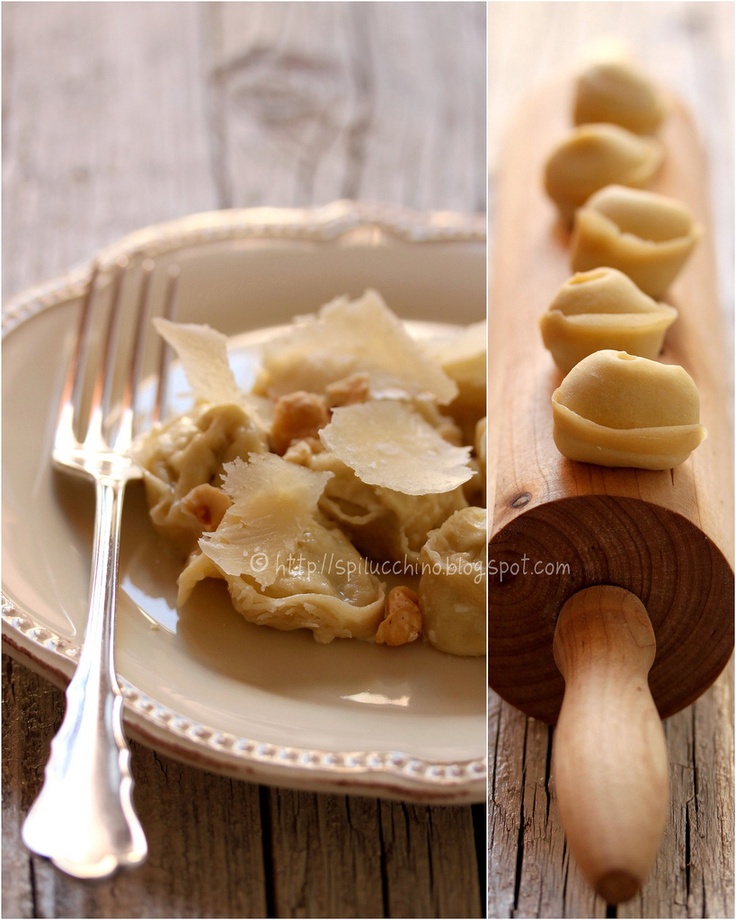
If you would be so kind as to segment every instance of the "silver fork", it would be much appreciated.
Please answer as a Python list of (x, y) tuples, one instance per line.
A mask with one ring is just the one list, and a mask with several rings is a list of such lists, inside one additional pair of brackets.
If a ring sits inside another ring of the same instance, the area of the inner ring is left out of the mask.
[[(30, 850), (49, 859), (64, 872), (78, 878), (105, 878), (120, 868), (138, 866), (147, 856), (147, 841), (133, 806), (130, 755), (123, 731), (123, 701), (114, 666), (114, 645), (122, 507), (126, 483), (143, 475), (129, 453), (139, 418), (135, 400), (142, 372), (144, 347), (152, 312), (151, 293), (152, 261), (144, 260), (139, 271), (133, 335), (125, 335), (125, 281), (134, 275), (125, 259), (115, 265), (109, 286), (102, 283), (103, 272), (95, 266), (82, 306), (77, 338), (63, 391), (53, 449), (55, 466), (93, 478), (96, 491), (95, 526), (87, 624), (77, 668), (66, 692), (66, 712), (60, 729), (52, 743), (42, 790), (28, 814), (22, 830), (23, 841)], [(101, 360), (98, 353), (91, 398), (85, 385), (94, 356), (93, 326), (99, 310), (107, 310)], [(161, 357), (153, 420), (161, 413), (165, 365)], [(164, 314), (171, 316), (176, 280), (172, 272), (166, 286)], [(122, 394), (118, 394), (122, 369)]]

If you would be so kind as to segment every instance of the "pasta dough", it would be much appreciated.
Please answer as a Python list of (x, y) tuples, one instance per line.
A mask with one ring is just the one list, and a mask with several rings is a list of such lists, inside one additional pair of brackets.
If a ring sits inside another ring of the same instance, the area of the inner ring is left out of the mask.
[(657, 140), (639, 136), (619, 126), (610, 124), (593, 124), (576, 127), (554, 148), (545, 165), (544, 174), (545, 190), (557, 207), (562, 222), (567, 226), (571, 225), (575, 211), (595, 192), (611, 184), (617, 184), (638, 188), (646, 187), (659, 169), (663, 156), (663, 148)]
[(664, 295), (690, 255), (702, 232), (685, 205), (674, 199), (652, 192), (611, 185), (597, 192), (576, 212), (571, 242), (571, 263), (573, 271), (578, 272), (605, 266), (617, 268), (626, 274), (649, 296), (658, 299)]
[(575, 364), (591, 353), (603, 349), (623, 350), (631, 354), (654, 359), (661, 351), (666, 331), (677, 317), (677, 311), (669, 305), (657, 302), (637, 288), (633, 281), (617, 269), (603, 267), (574, 275), (561, 286), (547, 310), (540, 318), (540, 327), (544, 343), (562, 373), (568, 373)]
[(620, 125), (633, 132), (647, 135), (656, 132), (667, 114), (667, 105), (662, 93), (646, 74), (629, 62), (615, 59), (597, 62), (585, 69), (576, 80), (573, 109), (574, 124), (602, 122)]
[(635, 467), (654, 470), (669, 469), (683, 462), (704, 438), (706, 433), (699, 419), (699, 395), (694, 382), (682, 367), (664, 364), (618, 351), (601, 350), (580, 361), (565, 378), (552, 397), (555, 442), (561, 453), (569, 459), (615, 467)]

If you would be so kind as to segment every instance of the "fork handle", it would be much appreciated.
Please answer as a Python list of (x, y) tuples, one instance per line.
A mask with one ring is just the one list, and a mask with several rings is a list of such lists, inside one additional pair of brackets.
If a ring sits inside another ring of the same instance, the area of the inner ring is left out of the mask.
[(147, 843), (132, 803), (133, 783), (129, 767), (130, 754), (125, 741), (122, 722), (123, 700), (116, 677), (113, 658), (120, 535), (125, 478), (114, 474), (96, 478), (96, 512), (89, 608), (86, 631), (78, 666), (66, 692), (66, 709), (62, 725), (52, 743), (42, 791), (26, 817), (22, 834), (25, 845), (33, 852), (49, 858), (59, 869), (77, 878), (105, 878), (121, 867), (139, 865), (147, 855)]

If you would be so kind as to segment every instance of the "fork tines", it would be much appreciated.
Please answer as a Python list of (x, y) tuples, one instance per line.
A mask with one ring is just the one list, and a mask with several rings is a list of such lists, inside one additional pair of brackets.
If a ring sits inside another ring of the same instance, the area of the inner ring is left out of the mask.
[[(114, 451), (126, 451), (143, 424), (151, 424), (164, 416), (167, 362), (166, 346), (152, 331), (152, 319), (156, 303), (161, 306), (161, 315), (172, 318), (174, 309), (178, 271), (175, 266), (164, 272), (156, 273), (156, 266), (152, 258), (131, 259), (124, 255), (110, 266), (95, 265), (82, 303), (76, 341), (62, 397), (56, 449), (69, 449), (72, 439), (89, 447), (105, 447)], [(151, 386), (144, 388), (147, 397), (145, 409), (138, 395), (145, 374), (151, 374)]]

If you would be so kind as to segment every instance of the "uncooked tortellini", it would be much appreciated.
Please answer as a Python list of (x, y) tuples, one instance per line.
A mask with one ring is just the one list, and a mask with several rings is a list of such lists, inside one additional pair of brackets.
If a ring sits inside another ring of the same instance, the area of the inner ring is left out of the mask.
[(699, 395), (694, 382), (683, 368), (611, 350), (601, 350), (580, 361), (565, 378), (552, 397), (555, 442), (561, 453), (569, 459), (613, 467), (630, 467), (657, 470), (669, 469), (682, 463), (705, 437), (705, 430), (700, 423)]
[(421, 552), (421, 573), (418, 592), (426, 638), (435, 648), (455, 655), (478, 656), (486, 653), (486, 555), (488, 538), (485, 511), (479, 508), (469, 507), (455, 513), (431, 534)]
[(667, 105), (661, 91), (642, 71), (630, 63), (622, 60), (607, 60), (594, 63), (582, 72), (576, 80), (573, 117), (575, 124), (602, 122), (617, 124), (639, 134), (652, 134), (659, 128), (667, 113)]
[(657, 302), (639, 290), (630, 278), (616, 269), (604, 267), (574, 275), (561, 286), (547, 310), (540, 318), (540, 328), (545, 346), (563, 373), (569, 372), (574, 365), (589, 354), (602, 349), (615, 349), (653, 359), (661, 353), (665, 331), (676, 319), (677, 311), (669, 305)]
[(575, 212), (592, 194), (608, 185), (618, 184), (642, 189), (649, 184), (661, 164), (663, 153), (662, 145), (653, 138), (641, 137), (617, 125), (605, 124), (592, 124), (575, 127), (554, 149), (545, 164), (544, 177), (545, 190), (557, 207), (563, 224), (570, 226)]
[(687, 260), (702, 232), (688, 209), (680, 201), (652, 192), (612, 185), (597, 192), (576, 212), (571, 242), (571, 264), (574, 271), (585, 271), (602, 266), (616, 267), (626, 274), (647, 294), (657, 300), (663, 296)]

